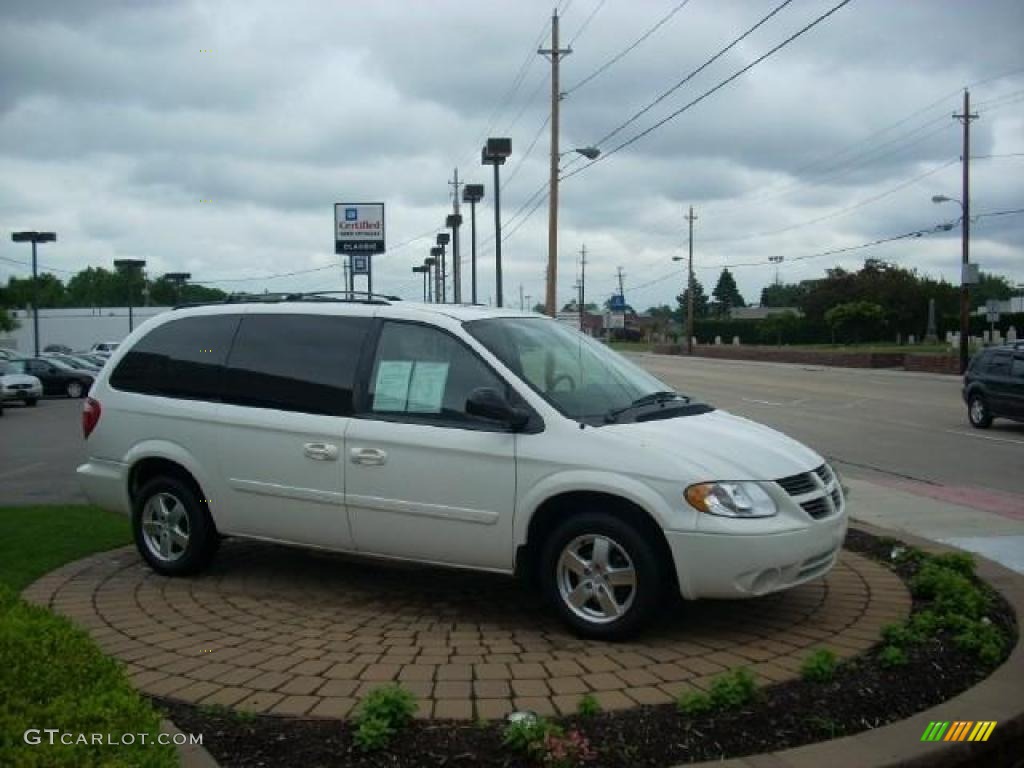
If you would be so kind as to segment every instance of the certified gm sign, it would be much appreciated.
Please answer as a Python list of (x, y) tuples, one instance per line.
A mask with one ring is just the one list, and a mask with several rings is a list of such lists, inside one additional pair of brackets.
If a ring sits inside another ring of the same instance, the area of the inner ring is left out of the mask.
[(354, 203), (342, 204), (335, 204), (335, 254), (351, 254), (358, 253), (365, 254), (382, 253), (385, 249), (384, 203)]

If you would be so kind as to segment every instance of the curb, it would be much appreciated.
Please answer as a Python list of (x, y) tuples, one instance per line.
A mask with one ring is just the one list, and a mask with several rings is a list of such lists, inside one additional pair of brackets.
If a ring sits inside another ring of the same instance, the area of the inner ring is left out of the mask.
[[(1018, 635), (1018, 642), (1005, 662), (986, 679), (949, 700), (897, 722), (850, 736), (776, 752), (763, 753), (725, 760), (685, 764), (689, 768), (818, 768), (852, 768), (900, 766), (953, 768), (987, 762), (992, 765), (1009, 764), (1020, 756), (1013, 751), (1024, 738), (1024, 698), (1020, 681), (1024, 679), (1024, 645)], [(998, 724), (989, 742), (921, 742), (921, 736), (930, 722), (964, 720), (995, 720)], [(1009, 604), (1018, 618), (1024, 617), (1024, 577), (989, 560), (971, 553), (977, 564), (977, 575), (1000, 593)], [(954, 548), (899, 531), (858, 523), (852, 526), (876, 535), (894, 535), (908, 544), (933, 553), (959, 551)]]
[[(191, 744), (176, 745), (176, 750), (178, 755), (180, 768), (218, 768), (218, 764), (203, 746)], [(163, 718), (160, 725), (160, 732), (173, 736), (184, 733), (172, 722)]]

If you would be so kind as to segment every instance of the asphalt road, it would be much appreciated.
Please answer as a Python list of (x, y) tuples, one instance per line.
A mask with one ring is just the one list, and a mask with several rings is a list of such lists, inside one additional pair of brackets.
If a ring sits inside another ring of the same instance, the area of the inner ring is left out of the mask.
[(988, 431), (971, 428), (960, 392), (961, 382), (958, 377), (919, 373), (675, 357), (647, 354), (630, 357), (677, 390), (692, 395), (715, 406), (771, 426), (811, 446), (837, 464), (844, 474), (874, 481), (929, 486), (928, 493), (946, 492), (970, 503), (992, 506), (1018, 505), (1024, 514), (1024, 424), (998, 419)]
[[(956, 377), (911, 373), (645, 355), (636, 355), (632, 358), (672, 386), (718, 407), (773, 426), (817, 449), (849, 476), (940, 497), (980, 509), (1024, 514), (1024, 425), (998, 419), (990, 430), (975, 430), (968, 424)], [(45, 398), (35, 409), (12, 404), (0, 422), (0, 504), (50, 503), (83, 501), (73, 471), (81, 460), (80, 401)]]

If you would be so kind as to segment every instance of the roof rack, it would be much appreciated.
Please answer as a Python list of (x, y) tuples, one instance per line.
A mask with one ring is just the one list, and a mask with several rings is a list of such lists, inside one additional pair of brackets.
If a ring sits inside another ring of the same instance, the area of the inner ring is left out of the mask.
[(316, 291), (312, 292), (285, 292), (254, 294), (229, 294), (225, 299), (185, 303), (174, 306), (173, 309), (242, 303), (271, 303), (308, 301), (313, 302), (331, 302), (388, 305), (394, 301), (401, 301), (400, 297), (390, 295), (373, 293), (362, 291)]

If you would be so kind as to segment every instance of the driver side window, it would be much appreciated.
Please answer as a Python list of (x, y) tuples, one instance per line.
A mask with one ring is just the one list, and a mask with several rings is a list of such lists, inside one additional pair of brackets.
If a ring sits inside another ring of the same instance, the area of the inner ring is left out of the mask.
[(390, 321), (383, 325), (368, 385), (368, 412), (380, 417), (395, 420), (477, 428), (495, 428), (494, 422), (465, 413), (466, 400), (474, 389), (485, 387), (495, 389), (504, 397), (508, 396), (508, 386), (464, 344), (449, 334), (428, 326)]

